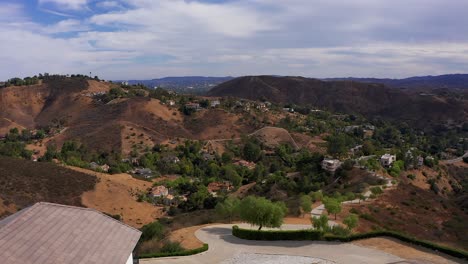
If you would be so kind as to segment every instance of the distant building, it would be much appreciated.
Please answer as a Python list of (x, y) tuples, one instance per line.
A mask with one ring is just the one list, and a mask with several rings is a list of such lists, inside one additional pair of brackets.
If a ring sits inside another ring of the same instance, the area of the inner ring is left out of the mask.
[(249, 169), (253, 169), (257, 166), (256, 165), (254, 162), (250, 162), (245, 160), (240, 160), (235, 162), (232, 164), (239, 166), (245, 167)]
[(173, 155), (170, 155), (163, 158), (163, 160), (164, 162), (169, 163), (179, 163), (180, 161), (180, 160), (177, 156)]
[(218, 100), (214, 100), (210, 102), (211, 107), (214, 108), (220, 105), (220, 101)]
[(16, 264), (39, 263), (62, 263), (73, 264), (90, 263), (113, 264), (133, 264), (133, 251), (141, 235), (140, 231), (93, 209), (41, 202), (24, 209), (0, 221), (0, 263)]
[(424, 158), (422, 156), (418, 156), (417, 159), (417, 167), (420, 167), (424, 165)]
[(110, 166), (106, 164), (102, 165), (100, 165), (95, 162), (91, 162), (89, 165), (89, 167), (93, 170), (100, 170), (106, 172), (108, 172), (110, 168)]
[(216, 197), (218, 192), (223, 191), (231, 191), (234, 187), (231, 182), (227, 181), (222, 181), (224, 182), (212, 182), (208, 184), (207, 188), (210, 193), (211, 194)]
[(360, 151), (362, 150), (363, 146), (364, 145), (358, 145), (350, 149), (350, 153), (353, 155), (354, 155)]
[(324, 159), (321, 164), (323, 169), (329, 172), (333, 173), (340, 167), (342, 163), (339, 160), (335, 159)]
[(154, 197), (152, 198), (164, 197), (168, 196), (169, 192), (167, 188), (165, 187), (166, 186), (161, 185), (153, 187), (150, 193), (150, 196)]
[(288, 112), (294, 113), (292, 112), (294, 112), (294, 108), (285, 108), (287, 107), (283, 108), (283, 111)]
[(185, 106), (188, 110), (189, 109), (197, 110), (197, 111), (201, 109), (200, 104), (198, 103), (189, 103), (185, 104)]
[(175, 104), (176, 104), (174, 100), (169, 100), (168, 103), (169, 106), (175, 106)]
[(396, 155), (386, 154), (385, 154), (381, 156), (380, 161), (381, 165), (385, 167), (388, 167), (392, 165), (396, 160)]
[(148, 179), (149, 178), (153, 177), (153, 173), (151, 169), (147, 168), (139, 168), (135, 170), (135, 174), (143, 177)]
[(202, 154), (202, 158), (206, 161), (210, 161), (215, 159), (215, 156), (209, 153), (205, 152), (203, 153)]

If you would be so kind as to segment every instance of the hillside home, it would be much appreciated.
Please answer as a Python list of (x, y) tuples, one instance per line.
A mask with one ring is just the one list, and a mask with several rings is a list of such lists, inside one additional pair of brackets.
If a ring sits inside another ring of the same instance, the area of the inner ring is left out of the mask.
[(189, 103), (185, 104), (185, 106), (188, 110), (189, 109), (197, 110), (197, 111), (201, 109), (200, 104), (198, 103)]
[(17, 264), (50, 263), (61, 263), (74, 264), (89, 263), (112, 264), (133, 264), (133, 251), (141, 235), (140, 231), (93, 209), (84, 208), (50, 203), (40, 202), (24, 209), (0, 221), (0, 263)]
[(153, 187), (150, 193), (150, 196), (154, 198), (162, 197), (166, 197), (169, 193), (169, 191), (165, 186), (161, 185)]
[(214, 108), (220, 105), (220, 101), (218, 100), (214, 100), (210, 102), (211, 107)]
[(362, 150), (363, 146), (364, 145), (358, 145), (350, 149), (350, 154), (354, 155), (360, 151)]
[(254, 162), (250, 162), (245, 160), (239, 160), (235, 162), (232, 164), (239, 166), (245, 167), (249, 169), (253, 169), (257, 166), (256, 165)]
[(387, 167), (391, 166), (396, 160), (396, 155), (386, 154), (385, 154), (381, 156), (380, 162), (382, 166)]
[(173, 100), (169, 100), (168, 103), (169, 106), (175, 106), (175, 101)]
[(283, 107), (283, 111), (287, 112), (294, 113), (294, 108), (289, 108), (285, 107), (284, 109)]
[(134, 173), (138, 175), (148, 179), (149, 178), (153, 177), (153, 173), (151, 169), (147, 168), (137, 168)]
[(324, 159), (321, 164), (323, 169), (331, 173), (333, 173), (340, 167), (342, 163), (339, 160), (335, 159)]
[(169, 163), (173, 163), (175, 164), (180, 162), (180, 160), (177, 156), (173, 155), (170, 155), (163, 158), (163, 160), (164, 162)]
[(222, 181), (224, 182), (212, 182), (208, 184), (207, 188), (210, 194), (215, 197), (217, 196), (218, 192), (223, 191), (231, 191), (234, 187), (231, 182), (227, 181)]

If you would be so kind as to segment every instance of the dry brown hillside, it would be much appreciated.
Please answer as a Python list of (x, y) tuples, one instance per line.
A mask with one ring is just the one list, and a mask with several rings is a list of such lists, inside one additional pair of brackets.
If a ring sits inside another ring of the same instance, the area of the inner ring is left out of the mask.
[(63, 78), (65, 79), (49, 80), (39, 85), (31, 86), (11, 87), (0, 89), (0, 133), (6, 134), (9, 129), (13, 127), (33, 129), (43, 127), (60, 125), (64, 128), (60, 134), (48, 139), (45, 144), (53, 144), (60, 147), (64, 141), (73, 139), (93, 148), (108, 151), (115, 150), (127, 154), (134, 148), (141, 149), (161, 143), (165, 143), (177, 139), (222, 139), (234, 137), (253, 132), (257, 127), (242, 121), (239, 115), (230, 113), (220, 109), (213, 109), (200, 111), (190, 116), (185, 116), (176, 108), (162, 104), (159, 100), (146, 97), (137, 97), (116, 99), (106, 104), (93, 98), (93, 93), (108, 92), (115, 84), (77, 78)]

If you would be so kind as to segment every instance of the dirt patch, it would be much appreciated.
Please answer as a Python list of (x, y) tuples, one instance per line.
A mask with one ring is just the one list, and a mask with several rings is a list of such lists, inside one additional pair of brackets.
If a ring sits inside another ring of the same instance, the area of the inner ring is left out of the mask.
[(392, 238), (369, 238), (371, 239), (358, 240), (351, 243), (361, 246), (368, 247), (380, 250), (397, 256), (405, 259), (419, 261), (425, 263), (427, 262), (436, 264), (440, 264), (453, 263), (449, 259), (457, 262), (461, 260), (455, 259), (448, 256), (440, 254), (435, 252), (421, 247), (409, 245), (405, 243)]
[(137, 202), (137, 194), (142, 191), (145, 191), (152, 186), (151, 182), (144, 181), (136, 179), (127, 174), (119, 174), (111, 175), (74, 167), (70, 167), (71, 169), (96, 176), (99, 180), (95, 189), (87, 192), (82, 195), (82, 202), (86, 207), (93, 208), (112, 215), (120, 215), (123, 222), (138, 228), (146, 224), (150, 223), (163, 216), (162, 207), (158, 207), (146, 202)]
[(267, 146), (271, 148), (275, 148), (281, 144), (288, 144), (292, 146), (292, 147), (296, 149), (299, 147), (298, 145), (288, 131), (282, 128), (272, 127), (265, 127), (253, 133), (252, 136), (254, 136)]
[(208, 226), (212, 225), (214, 224), (206, 224), (204, 225), (200, 225), (183, 228), (173, 231), (170, 233), (169, 238), (171, 241), (178, 242), (186, 249), (193, 249), (201, 247), (204, 243), (199, 240), (196, 238), (195, 233), (198, 229)]

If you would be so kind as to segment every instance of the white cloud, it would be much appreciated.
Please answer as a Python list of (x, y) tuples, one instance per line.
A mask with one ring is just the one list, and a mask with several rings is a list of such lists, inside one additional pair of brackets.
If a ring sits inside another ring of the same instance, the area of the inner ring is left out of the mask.
[(39, 4), (45, 4), (49, 3), (54, 5), (58, 7), (59, 8), (70, 10), (80, 10), (87, 7), (88, 0), (38, 0)]
[(167, 75), (230, 75), (263, 74), (300, 75), (315, 77), (362, 76), (385, 77), (400, 77), (424, 74), (437, 74), (468, 71), (468, 31), (464, 25), (468, 24), (468, 17), (463, 12), (468, 9), (468, 1), (446, 0), (356, 0), (352, 1), (332, 0), (249, 0), (218, 3), (183, 0), (136, 0), (116, 1), (58, 0), (40, 0), (40, 8), (53, 8), (76, 15), (84, 12), (76, 12), (95, 5), (100, 13), (85, 12), (87, 17), (73, 17), (51, 24), (44, 25), (27, 17), (21, 5), (15, 4), (0, 4), (0, 41), (2, 48), (0, 59), (9, 62), (10, 67), (0, 72), (0, 79), (46, 71), (64, 73), (93, 72), (105, 78), (150, 78)]

